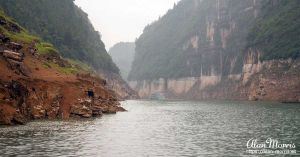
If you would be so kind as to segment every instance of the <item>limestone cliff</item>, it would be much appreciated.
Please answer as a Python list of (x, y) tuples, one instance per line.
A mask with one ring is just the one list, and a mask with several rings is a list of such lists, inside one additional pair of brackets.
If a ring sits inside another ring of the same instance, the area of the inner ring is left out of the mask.
[(100, 116), (104, 113), (114, 113), (125, 110), (120, 105), (116, 94), (109, 89), (105, 80), (87, 71), (80, 67), (65, 60), (60, 56), (58, 51), (50, 44), (44, 42), (40, 39), (31, 35), (10, 18), (0, 11), (0, 125), (23, 124), (30, 120), (41, 119), (68, 119), (74, 117), (81, 117), (86, 118)]
[(167, 79), (163, 78), (155, 80), (131, 81), (130, 85), (137, 91), (142, 98), (148, 98), (153, 94), (160, 93), (171, 99), (182, 99), (205, 100), (211, 100), (215, 99), (224, 100), (262, 100), (288, 102), (300, 102), (300, 59), (294, 60), (290, 59), (286, 60), (276, 60), (260, 62), (257, 58), (255, 63), (252, 59), (252, 55), (247, 56), (242, 72), (243, 73), (224, 76), (218, 75), (211, 76), (189, 77), (174, 79)]
[[(139, 92), (140, 96), (146, 98), (155, 93), (162, 93), (169, 98), (202, 99), (228, 99), (251, 100), (269, 100), (295, 102), (300, 102), (300, 82), (299, 61), (300, 52), (299, 39), (299, 30), (300, 23), (298, 19), (300, 6), (299, 1), (291, 0), (284, 1), (280, 0), (242, 0), (184, 0), (179, 3), (163, 17), (145, 28), (144, 32), (136, 42), (136, 56), (130, 76), (131, 86)], [(289, 23), (293, 26), (288, 27)]]

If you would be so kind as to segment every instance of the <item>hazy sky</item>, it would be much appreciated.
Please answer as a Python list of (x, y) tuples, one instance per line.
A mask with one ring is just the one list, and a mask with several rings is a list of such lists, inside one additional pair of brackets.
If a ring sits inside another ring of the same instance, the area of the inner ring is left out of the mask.
[(75, 0), (76, 4), (89, 14), (89, 17), (93, 24), (96, 30), (102, 33), (102, 39), (106, 46), (107, 50), (117, 42), (125, 41), (135, 41), (136, 38), (139, 37), (143, 30), (146, 25), (156, 20), (161, 16), (165, 14), (167, 11), (173, 7), (174, 3), (176, 3), (180, 0)]

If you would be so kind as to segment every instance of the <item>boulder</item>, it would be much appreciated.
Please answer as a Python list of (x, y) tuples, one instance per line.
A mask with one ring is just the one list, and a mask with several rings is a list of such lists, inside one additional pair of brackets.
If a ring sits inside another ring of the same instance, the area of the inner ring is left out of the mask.
[(33, 106), (31, 111), (32, 115), (33, 118), (36, 119), (42, 119), (46, 117), (46, 111), (43, 107), (43, 106), (39, 104), (34, 106)]
[(103, 109), (103, 108), (99, 106), (95, 106), (95, 104), (92, 108), (92, 113), (94, 117), (102, 116), (103, 115), (103, 111), (102, 113)]
[(103, 115), (103, 113), (101, 109), (99, 110), (94, 110), (93, 108), (92, 113), (93, 117), (99, 117)]
[(118, 112), (127, 112), (127, 110), (120, 106), (118, 106), (117, 109)]
[(6, 58), (20, 62), (24, 61), (22, 60), (24, 59), (22, 54), (20, 53), (15, 52), (7, 50), (4, 50), (3, 52), (3, 56)]
[(25, 66), (23, 62), (21, 62), (14, 60), (10, 59), (6, 59), (9, 64), (11, 69), (14, 70), (18, 70), (16, 72), (18, 73), (16, 74), (21, 74), (25, 76), (29, 77), (30, 73), (31, 73), (30, 69)]
[(23, 125), (27, 123), (27, 119), (19, 112), (16, 112), (14, 115), (12, 120), (10, 121), (14, 124), (16, 124)]
[(10, 66), (15, 67), (23, 65), (22, 64), (22, 62), (11, 59), (6, 59)]
[(113, 106), (110, 106), (108, 109), (107, 115), (108, 114), (116, 114), (118, 111), (117, 107)]
[(12, 50), (14, 51), (18, 51), (22, 49), (24, 47), (20, 44), (15, 42), (10, 42), (7, 47)]
[(91, 103), (87, 101), (83, 101), (85, 102), (82, 102), (78, 104), (72, 105), (71, 108), (71, 114), (79, 116), (84, 118), (88, 118), (92, 117), (93, 113), (92, 109), (91, 108)]

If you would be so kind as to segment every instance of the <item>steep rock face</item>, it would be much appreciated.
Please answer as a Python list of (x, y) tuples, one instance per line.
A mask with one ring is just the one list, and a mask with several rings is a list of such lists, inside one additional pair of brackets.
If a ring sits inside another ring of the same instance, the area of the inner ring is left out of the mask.
[(217, 84), (221, 81), (221, 77), (219, 76), (205, 76), (201, 77), (192, 77), (176, 79), (164, 79), (162, 78), (157, 80), (147, 81), (146, 80), (142, 81), (132, 81), (130, 82), (130, 86), (137, 90), (142, 98), (148, 98), (151, 94), (158, 93), (163, 93), (167, 94), (169, 98), (177, 98), (181, 95), (183, 95), (187, 93), (194, 87), (198, 85), (198, 89), (203, 89), (209, 86), (212, 86)]
[[(280, 52), (284, 55), (278, 54), (277, 49), (273, 49), (274, 53), (264, 51), (271, 49), (267, 49), (261, 46), (266, 45), (271, 41), (272, 48), (276, 47), (275, 42), (282, 46), (282, 42), (273, 41), (275, 40), (271, 37), (280, 34), (288, 41), (294, 43), (295, 39), (295, 35), (284, 35), (279, 30), (286, 31), (279, 27), (285, 24), (287, 19), (297, 17), (300, 13), (297, 11), (300, 6), (298, 2), (294, 0), (284, 1), (279, 0), (273, 1), (249, 0), (242, 1), (236, 0), (183, 0), (163, 17), (159, 20), (146, 27), (143, 33), (136, 43), (136, 56), (130, 76), (131, 81), (130, 85), (139, 92), (142, 97), (147, 98), (154, 93), (163, 93), (169, 98), (204, 99), (227, 99), (250, 100), (267, 100), (299, 102), (299, 85), (300, 75), (298, 70), (299, 64), (298, 54), (300, 53), (298, 44), (290, 44), (290, 50), (284, 45), (285, 51)], [(273, 35), (268, 31), (264, 33), (265, 29), (259, 29), (258, 25), (266, 26), (268, 22), (273, 23), (272, 29)], [(299, 35), (299, 30), (294, 27), (286, 29)], [(266, 56), (274, 56), (265, 61)], [(300, 23), (294, 22), (298, 27)], [(286, 14), (293, 15), (285, 17)], [(258, 41), (265, 43), (261, 45)], [(274, 13), (273, 15), (268, 12)]]
[(261, 52), (257, 51), (252, 52), (248, 52), (248, 54), (246, 57), (244, 67), (242, 80), (241, 83), (243, 88), (248, 90), (248, 95), (247, 96), (249, 100), (272, 100), (286, 102), (300, 102), (300, 69), (299, 71), (300, 65), (300, 59), (290, 59), (284, 60), (286, 59), (263, 61), (262, 63), (259, 59), (261, 55)]
[[(114, 113), (125, 110), (120, 105), (116, 94), (108, 88), (105, 80), (87, 72), (61, 58), (57, 52), (48, 44), (44, 43), (39, 39), (29, 35), (24, 29), (3, 14), (0, 14), (0, 92), (0, 125), (24, 124), (28, 121), (36, 119), (67, 119), (73, 117), (81, 117), (86, 118), (100, 116), (104, 113)], [(36, 47), (42, 48), (43, 52), (39, 49)]]
[(247, 45), (247, 37), (251, 27), (251, 23), (254, 23), (256, 14), (259, 10), (259, 0), (247, 0), (243, 1), (231, 0), (205, 0), (201, 1), (197, 0), (183, 0), (159, 20), (150, 25), (145, 28), (144, 32), (136, 42), (136, 55), (129, 78), (133, 80), (168, 78), (177, 78), (222, 75), (238, 74), (242, 72), (243, 60), (243, 51)]
[(261, 62), (250, 64), (251, 63), (243, 65), (243, 70), (241, 74), (231, 75), (220, 77), (222, 76), (212, 76), (192, 77), (176, 79), (163, 79), (148, 81), (133, 81), (129, 84), (140, 93), (138, 94), (143, 98), (149, 98), (152, 94), (161, 93), (168, 98), (173, 99), (213, 100), (214, 99), (249, 100), (253, 101), (262, 100), (288, 102), (300, 102), (300, 60), (294, 60), (290, 59), (288, 60), (276, 60)]

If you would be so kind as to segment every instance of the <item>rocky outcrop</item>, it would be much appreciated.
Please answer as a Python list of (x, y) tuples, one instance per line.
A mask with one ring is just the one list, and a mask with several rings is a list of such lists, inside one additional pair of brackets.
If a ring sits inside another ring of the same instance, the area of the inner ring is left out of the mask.
[[(116, 93), (110, 90), (105, 80), (96, 75), (77, 69), (76, 74), (68, 71), (74, 69), (71, 64), (65, 60), (57, 53), (39, 54), (35, 47), (38, 41), (33, 41), (29, 44), (25, 43), (20, 44), (12, 41), (10, 37), (5, 34), (5, 32), (0, 31), (0, 119), (0, 125), (5, 125), (24, 124), (29, 121), (37, 119), (58, 119), (81, 118), (87, 118), (100, 116), (126, 110), (121, 107)], [(13, 26), (18, 27), (17, 25), (13, 25), (7, 20), (0, 18), (0, 26), (12, 31), (22, 30), (19, 28), (14, 28), (8, 29)]]
[(268, 61), (261, 63), (261, 70), (257, 72), (255, 67), (252, 75), (249, 80), (243, 80), (244, 85), (248, 92), (249, 93), (248, 98), (250, 100), (269, 100), (285, 102), (300, 102), (300, 60), (295, 60), (290, 59), (286, 60), (276, 60)]
[[(114, 94), (109, 92), (99, 84), (94, 82), (81, 82), (79, 78), (77, 82), (51, 82), (40, 80), (31, 80), (27, 78), (19, 78), (17, 81), (7, 82), (1, 80), (0, 92), (1, 98), (0, 112), (4, 114), (0, 114), (0, 124), (22, 124), (29, 120), (40, 119), (68, 119), (74, 117), (80, 117), (87, 118), (100, 116), (104, 113), (115, 113), (119, 111), (125, 111), (120, 105)], [(95, 96), (92, 98), (87, 95), (86, 88), (95, 92)]]

